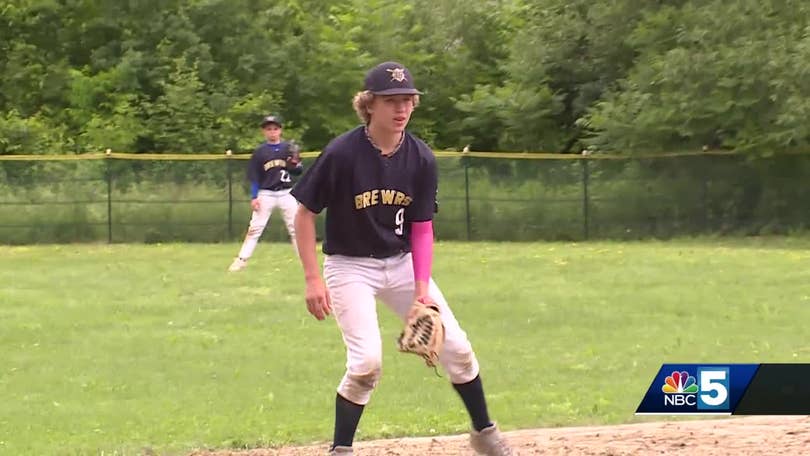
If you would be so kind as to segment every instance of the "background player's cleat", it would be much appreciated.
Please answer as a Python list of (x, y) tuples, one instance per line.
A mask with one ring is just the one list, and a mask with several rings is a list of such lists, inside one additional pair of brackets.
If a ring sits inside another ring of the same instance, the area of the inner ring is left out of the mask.
[(495, 424), (494, 424), (478, 432), (472, 429), (470, 436), (470, 442), (472, 447), (478, 454), (488, 456), (511, 456), (514, 454)]
[(240, 271), (246, 267), (247, 263), (247, 261), (241, 258), (238, 257), (234, 259), (234, 260), (228, 269), (229, 272), (235, 272)]
[(329, 456), (349, 456), (353, 455), (353, 451), (352, 447), (340, 446), (338, 446), (328, 452)]

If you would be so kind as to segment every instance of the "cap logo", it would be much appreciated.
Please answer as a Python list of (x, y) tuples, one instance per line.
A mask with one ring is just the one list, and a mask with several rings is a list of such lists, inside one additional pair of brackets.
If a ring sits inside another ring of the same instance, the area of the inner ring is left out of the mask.
[(392, 69), (387, 69), (388, 72), (391, 73), (391, 80), (393, 81), (402, 82), (406, 80), (405, 74), (405, 70), (402, 68), (394, 68)]

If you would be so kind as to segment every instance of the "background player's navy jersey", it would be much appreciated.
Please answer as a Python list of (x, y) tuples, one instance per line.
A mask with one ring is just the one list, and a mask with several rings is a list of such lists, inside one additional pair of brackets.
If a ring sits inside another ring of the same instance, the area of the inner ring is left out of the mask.
[(301, 174), (302, 169), (301, 165), (295, 166), (289, 166), (287, 160), (292, 154), (290, 143), (283, 141), (277, 144), (264, 143), (255, 150), (248, 165), (248, 177), (252, 184), (253, 190), (271, 190), (275, 191), (292, 188), (293, 184), (291, 175)]
[(432, 220), (436, 205), (437, 171), (435, 158), (431, 150), (425, 143), (406, 132), (399, 150), (390, 157), (384, 157), (369, 141), (362, 126), (333, 139), (292, 190), (297, 200), (312, 212), (319, 213), (326, 207), (326, 232), (323, 253), (382, 258), (410, 251), (410, 222)]

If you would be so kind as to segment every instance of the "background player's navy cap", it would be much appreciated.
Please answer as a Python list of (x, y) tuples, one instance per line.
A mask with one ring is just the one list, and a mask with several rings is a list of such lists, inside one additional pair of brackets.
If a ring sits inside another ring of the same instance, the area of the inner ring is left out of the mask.
[(370, 70), (366, 75), (364, 89), (369, 91), (376, 95), (417, 94), (423, 93), (415, 88), (413, 79), (408, 69), (396, 62), (389, 61), (380, 64)]
[(276, 116), (274, 116), (270, 115), (263, 118), (262, 123), (261, 121), (260, 127), (264, 127), (269, 124), (275, 124), (279, 126), (280, 127), (282, 127), (282, 123), (280, 119)]

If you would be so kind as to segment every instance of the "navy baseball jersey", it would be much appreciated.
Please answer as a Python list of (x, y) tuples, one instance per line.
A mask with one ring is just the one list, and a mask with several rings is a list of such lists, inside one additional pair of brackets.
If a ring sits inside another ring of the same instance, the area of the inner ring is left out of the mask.
[[(261, 190), (272, 190), (276, 191), (292, 188), (293, 184), (291, 176), (301, 174), (302, 168), (300, 163), (296, 166), (290, 166), (287, 160), (292, 154), (290, 142), (283, 141), (277, 144), (264, 143), (255, 150), (248, 165), (248, 177), (252, 185), (252, 193)], [(255, 193), (251, 196), (256, 197)]]
[(310, 211), (318, 213), (327, 208), (323, 252), (329, 254), (383, 258), (410, 251), (410, 222), (431, 221), (436, 209), (437, 175), (436, 162), (432, 150), (423, 142), (406, 131), (399, 149), (392, 155), (386, 158), (369, 141), (364, 127), (361, 126), (333, 139), (292, 190), (293, 196)]

